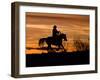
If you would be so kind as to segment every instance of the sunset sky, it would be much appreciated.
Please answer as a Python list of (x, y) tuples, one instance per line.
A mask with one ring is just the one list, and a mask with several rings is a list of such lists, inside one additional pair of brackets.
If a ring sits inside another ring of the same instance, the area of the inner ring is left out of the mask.
[[(85, 41), (87, 41), (89, 38), (89, 16), (83, 15), (66, 14), (55, 14), (51, 13), (53, 14), (49, 13), (35, 13), (27, 12), (26, 15), (26, 54), (41, 54), (43, 52), (47, 52), (44, 50), (45, 51), (41, 50), (34, 49), (40, 47), (38, 46), (38, 42), (40, 38), (44, 38), (52, 35), (52, 33), (53, 25), (57, 25), (57, 29), (63, 33), (65, 33), (67, 36), (68, 40), (67, 42), (63, 42), (65, 43), (64, 45), (65, 49), (67, 46), (67, 51), (70, 52), (76, 51), (75, 50), (75, 48), (73, 44), (73, 40), (79, 39)], [(31, 48), (32, 49), (27, 49), (27, 48)], [(46, 44), (45, 46), (47, 46)]]

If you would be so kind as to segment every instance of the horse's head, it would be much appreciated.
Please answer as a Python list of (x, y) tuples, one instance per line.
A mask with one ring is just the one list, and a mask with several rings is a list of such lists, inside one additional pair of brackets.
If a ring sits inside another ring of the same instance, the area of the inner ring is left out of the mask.
[(66, 42), (67, 40), (66, 34), (62, 33), (61, 34), (62, 40), (63, 38)]

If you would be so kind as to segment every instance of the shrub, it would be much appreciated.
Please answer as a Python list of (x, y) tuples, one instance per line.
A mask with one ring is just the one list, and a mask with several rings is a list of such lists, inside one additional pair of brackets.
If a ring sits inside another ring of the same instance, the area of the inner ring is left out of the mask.
[(76, 51), (89, 51), (89, 41), (85, 42), (83, 42), (83, 41), (79, 39), (80, 40), (76, 40), (72, 41), (74, 42), (74, 45), (76, 49)]

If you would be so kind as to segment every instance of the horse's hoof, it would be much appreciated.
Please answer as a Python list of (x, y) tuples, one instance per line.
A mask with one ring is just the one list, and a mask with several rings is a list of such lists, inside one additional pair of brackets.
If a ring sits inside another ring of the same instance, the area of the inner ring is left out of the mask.
[(66, 50), (63, 51), (66, 52)]

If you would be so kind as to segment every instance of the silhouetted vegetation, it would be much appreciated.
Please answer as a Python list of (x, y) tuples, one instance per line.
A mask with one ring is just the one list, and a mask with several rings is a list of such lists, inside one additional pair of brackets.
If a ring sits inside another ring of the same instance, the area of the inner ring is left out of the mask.
[(79, 39), (80, 40), (73, 40), (75, 48), (76, 48), (76, 51), (89, 51), (89, 42), (85, 42)]

